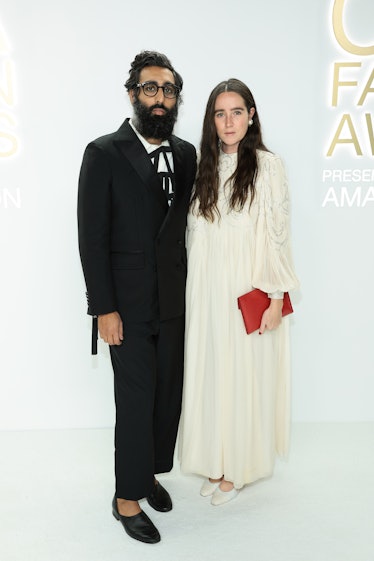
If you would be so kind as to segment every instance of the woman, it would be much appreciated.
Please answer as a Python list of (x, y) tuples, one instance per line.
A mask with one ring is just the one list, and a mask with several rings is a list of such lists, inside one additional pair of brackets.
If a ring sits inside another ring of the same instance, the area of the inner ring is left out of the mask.
[[(187, 232), (188, 272), (186, 296), (186, 343), (185, 376), (179, 450), (182, 472), (196, 473), (206, 477), (200, 493), (210, 497), (213, 505), (223, 504), (234, 498), (244, 485), (272, 474), (276, 455), (287, 455), (289, 435), (289, 376), (290, 370), (288, 317), (282, 318), (283, 293), (298, 287), (298, 281), (293, 270), (289, 233), (289, 202), (286, 176), (280, 158), (268, 151), (262, 140), (260, 121), (252, 94), (244, 83), (234, 78), (216, 85), (209, 98), (204, 119), (199, 167), (189, 214)], [(256, 287), (269, 294), (269, 306), (263, 314), (260, 330), (247, 336), (236, 298)]]

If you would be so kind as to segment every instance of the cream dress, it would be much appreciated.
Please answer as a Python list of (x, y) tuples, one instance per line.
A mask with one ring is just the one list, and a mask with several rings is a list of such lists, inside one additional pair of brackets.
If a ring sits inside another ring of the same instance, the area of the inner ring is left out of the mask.
[(223, 475), (238, 488), (272, 473), (276, 455), (286, 456), (289, 440), (290, 377), (289, 334), (289, 317), (284, 318), (279, 328), (260, 335), (256, 332), (247, 336), (237, 302), (238, 296), (256, 287), (268, 293), (292, 290), (299, 285), (293, 269), (289, 235), (289, 202), (287, 180), (281, 160), (278, 156), (264, 151), (258, 151), (259, 170), (256, 185), (256, 197), (249, 212), (249, 200), (241, 212), (229, 211), (230, 186), (224, 184), (237, 167), (237, 154), (219, 154), (219, 195), (218, 206), (221, 216), (212, 223), (191, 211), (188, 217), (187, 232), (188, 269), (186, 293), (185, 377), (179, 439), (179, 456), (182, 472), (199, 474), (206, 477), (219, 478)]

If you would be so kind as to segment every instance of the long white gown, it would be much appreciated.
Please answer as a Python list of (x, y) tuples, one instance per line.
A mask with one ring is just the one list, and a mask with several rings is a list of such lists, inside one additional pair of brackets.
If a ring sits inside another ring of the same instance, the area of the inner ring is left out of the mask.
[(188, 269), (186, 300), (185, 372), (182, 411), (179, 438), (179, 456), (182, 472), (194, 473), (213, 478), (224, 476), (238, 488), (258, 479), (272, 474), (276, 455), (286, 456), (289, 442), (290, 376), (289, 333), (289, 317), (284, 318), (279, 328), (260, 335), (256, 332), (247, 336), (237, 302), (237, 297), (253, 288), (259, 288), (267, 293), (291, 291), (299, 285), (293, 269), (289, 232), (289, 201), (287, 180), (281, 159), (277, 155), (264, 151), (258, 151), (259, 170), (256, 185), (256, 197), (249, 211), (249, 200), (241, 212), (229, 211), (230, 186), (224, 184), (237, 167), (237, 154), (219, 154), (219, 202), (220, 218), (211, 223), (192, 211), (188, 215), (187, 235)]

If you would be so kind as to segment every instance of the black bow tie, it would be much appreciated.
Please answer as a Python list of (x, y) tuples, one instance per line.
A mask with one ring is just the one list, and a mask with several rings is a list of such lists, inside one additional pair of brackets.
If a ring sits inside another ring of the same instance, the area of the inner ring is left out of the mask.
[(170, 168), (170, 164), (168, 158), (166, 154), (171, 152), (171, 148), (168, 146), (159, 146), (158, 148), (153, 151), (149, 153), (149, 156), (152, 161), (156, 171), (158, 171), (159, 165), (159, 158), (162, 153), (169, 173), (173, 173), (172, 172)]
[(158, 148), (149, 153), (149, 156), (152, 158), (156, 157), (158, 154), (158, 156), (162, 153), (164, 153), (171, 152), (171, 148), (168, 146), (159, 146)]

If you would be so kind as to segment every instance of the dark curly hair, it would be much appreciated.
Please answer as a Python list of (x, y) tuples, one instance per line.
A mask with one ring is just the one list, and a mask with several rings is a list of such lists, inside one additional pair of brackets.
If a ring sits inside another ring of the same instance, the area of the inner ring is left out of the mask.
[[(183, 80), (181, 76), (174, 68), (166, 55), (155, 51), (143, 51), (136, 56), (131, 64), (131, 67), (129, 71), (129, 77), (125, 84), (124, 84), (127, 91), (136, 90), (140, 79), (140, 74), (143, 68), (153, 66), (169, 69), (173, 74), (175, 81), (175, 85), (179, 87), (181, 92), (183, 85)], [(178, 96), (179, 103), (181, 100), (180, 96)]]

